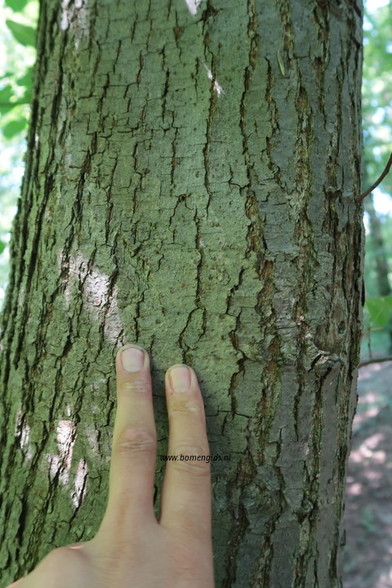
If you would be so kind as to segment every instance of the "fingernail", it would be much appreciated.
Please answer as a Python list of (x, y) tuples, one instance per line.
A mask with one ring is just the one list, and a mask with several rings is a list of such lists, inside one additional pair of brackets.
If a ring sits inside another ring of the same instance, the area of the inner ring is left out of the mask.
[(170, 380), (173, 391), (177, 393), (181, 393), (185, 392), (189, 389), (191, 382), (191, 375), (190, 371), (188, 367), (184, 365), (180, 365), (172, 368), (169, 373)]
[(140, 348), (136, 347), (130, 347), (123, 350), (121, 356), (123, 368), (128, 372), (136, 372), (143, 368), (144, 362), (144, 352)]

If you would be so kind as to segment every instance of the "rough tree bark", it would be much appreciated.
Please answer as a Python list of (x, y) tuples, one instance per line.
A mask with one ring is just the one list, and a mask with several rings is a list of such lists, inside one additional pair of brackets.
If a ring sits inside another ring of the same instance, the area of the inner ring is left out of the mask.
[[(42, 0), (38, 37), (38, 58), (26, 170), (13, 237), (12, 273), (2, 316), (1, 387), (0, 571), (3, 584), (29, 571), (52, 547), (93, 537), (105, 508), (115, 396), (113, 357), (123, 342), (140, 342), (152, 355), (160, 455), (166, 453), (167, 425), (163, 386), (164, 371), (175, 362), (186, 362), (196, 369), (205, 398), (213, 463), (214, 541), (217, 587), (340, 587), (340, 556), (345, 469), (355, 403), (361, 315), (362, 211), (354, 196), (360, 193), (361, 6), (359, 0), (247, 0), (151, 0), (147, 3), (119, 0)], [(159, 487), (164, 464), (157, 458), (157, 483)]]

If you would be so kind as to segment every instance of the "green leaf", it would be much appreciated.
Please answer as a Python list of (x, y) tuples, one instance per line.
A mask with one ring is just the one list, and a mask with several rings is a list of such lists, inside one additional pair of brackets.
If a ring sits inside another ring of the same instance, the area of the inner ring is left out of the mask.
[(24, 93), (23, 97), (18, 100), (18, 104), (28, 104), (31, 102), (32, 86), (32, 68), (28, 68), (23, 76), (17, 79), (16, 82), (18, 86), (23, 87), (24, 85)]
[(8, 85), (3, 88), (0, 92), (0, 114), (5, 114), (11, 110), (15, 105), (14, 103), (10, 102), (10, 98), (14, 96), (14, 92), (11, 85), (8, 84)]
[(382, 327), (386, 326), (392, 319), (392, 296), (388, 296), (386, 297), (382, 297), (370, 299), (365, 301), (365, 307), (368, 311), (370, 316), (371, 323), (375, 326)]
[(31, 87), (26, 87), (25, 90), (24, 96), (16, 100), (10, 100), (15, 97), (14, 88), (9, 84), (0, 91), (0, 114), (6, 114), (15, 107), (21, 104), (29, 104), (31, 100)]
[(26, 118), (22, 117), (22, 118), (15, 120), (11, 121), (4, 126), (2, 130), (3, 131), (3, 135), (8, 139), (12, 138), (17, 135), (21, 133), (27, 126), (27, 122)]
[(0, 80), (3, 79), (7, 78), (12, 77), (14, 76), (14, 72), (10, 71), (6, 71), (4, 75), (0, 76)]
[(4, 88), (0, 90), (0, 103), (7, 102), (9, 102), (11, 97), (15, 94), (14, 93), (11, 85), (9, 84), (7, 84)]
[(26, 71), (22, 77), (16, 79), (16, 84), (19, 86), (31, 86), (32, 80), (32, 67), (29, 67)]
[[(12, 102), (0, 104), (0, 114), (6, 114), (16, 107), (22, 105), (30, 104), (31, 100), (29, 95), (25, 94), (25, 96), (16, 102)], [(0, 122), (0, 127), (1, 125), (1, 120)]]
[(18, 12), (22, 12), (25, 7), (29, 1), (30, 0), (5, 0), (5, 2), (6, 6), (10, 7), (13, 11)]
[(8, 244), (2, 241), (0, 241), (0, 254), (2, 254), (5, 249), (7, 245)]
[(20, 23), (7, 19), (6, 24), (10, 30), (16, 40), (21, 44), (25, 46), (30, 46), (35, 47), (35, 39), (36, 35), (35, 33), (35, 29), (29, 26), (24, 25)]
[(4, 103), (2, 104), (0, 104), (0, 114), (4, 115), (11, 111), (15, 106), (15, 104), (13, 103), (7, 103), (9, 104)]
[(25, 90), (25, 92), (22, 98), (20, 100), (19, 98), (18, 104), (30, 104), (31, 102), (31, 87), (26, 87)]

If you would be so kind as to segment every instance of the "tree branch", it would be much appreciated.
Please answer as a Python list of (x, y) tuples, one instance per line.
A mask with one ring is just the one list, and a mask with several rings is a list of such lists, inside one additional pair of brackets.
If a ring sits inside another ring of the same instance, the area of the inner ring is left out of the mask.
[(380, 176), (374, 184), (367, 190), (358, 196), (356, 199), (357, 202), (360, 202), (374, 190), (382, 181), (389, 172), (392, 165), (392, 154), (391, 154), (384, 170)]
[(360, 368), (373, 363), (379, 363), (392, 361), (392, 356), (390, 357), (373, 358), (366, 360), (365, 360), (359, 363), (358, 366)]

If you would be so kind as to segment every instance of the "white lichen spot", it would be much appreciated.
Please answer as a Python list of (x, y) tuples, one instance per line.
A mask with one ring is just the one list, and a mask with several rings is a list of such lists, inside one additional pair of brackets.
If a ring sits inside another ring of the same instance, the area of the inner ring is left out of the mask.
[(60, 466), (60, 458), (57, 454), (49, 453), (45, 455), (45, 456), (49, 466), (49, 473), (52, 480), (57, 474), (59, 470)]
[(222, 93), (224, 93), (223, 89), (217, 81), (218, 80), (214, 80), (214, 91), (218, 94), (216, 95), (221, 96)]
[[(58, 454), (52, 453), (45, 454), (49, 467), (49, 472), (51, 479), (58, 477), (59, 482), (65, 487), (69, 481), (73, 452), (76, 439), (76, 426), (73, 421), (64, 419), (59, 421), (56, 432), (56, 440), (58, 448)], [(80, 459), (78, 464), (73, 486), (71, 490), (71, 497), (72, 503), (75, 509), (81, 506), (86, 490), (86, 481), (88, 473), (88, 468), (86, 460)], [(67, 412), (69, 412), (70, 407), (67, 407)]]
[(61, 10), (60, 29), (64, 31), (68, 29), (69, 25), (69, 16), (67, 8), (68, 8), (69, 2), (71, 0), (63, 0), (61, 4)]
[[(64, 159), (65, 167), (72, 167), (73, 163), (73, 156), (72, 152), (66, 152), (64, 156)], [(61, 197), (61, 192), (59, 194)]]
[(104, 327), (104, 332), (107, 339), (110, 343), (115, 344), (117, 343), (121, 332), (122, 332), (122, 325), (119, 312), (117, 300), (118, 300), (118, 289), (116, 285), (113, 290), (109, 299), (109, 307), (106, 315)]
[(22, 450), (26, 459), (30, 461), (32, 458), (33, 454), (32, 450), (29, 446), (30, 433), (31, 429), (28, 424), (24, 422), (23, 413), (20, 409), (17, 414), (16, 422), (15, 435), (17, 437), (19, 437), (19, 443)]
[(99, 453), (98, 440), (98, 431), (91, 427), (89, 427), (85, 429), (87, 440), (94, 454), (98, 455)]
[(202, 1), (203, 0), (185, 0), (187, 6), (189, 10), (192, 15), (196, 15), (197, 13), (198, 8)]
[(60, 454), (66, 456), (69, 452), (70, 447), (72, 450), (75, 440), (74, 436), (76, 425), (70, 420), (60, 420), (57, 427), (57, 431), (56, 440), (59, 448)]
[(75, 48), (78, 49), (80, 45), (80, 41), (83, 37), (88, 38), (90, 34), (88, 7), (88, 0), (62, 0), (61, 7), (60, 27), (63, 32), (72, 28), (74, 33)]
[(207, 75), (210, 80), (213, 81), (213, 87), (219, 98), (224, 92), (224, 91), (222, 87), (214, 77), (211, 71), (205, 63), (204, 62), (204, 66), (207, 72)]
[(116, 285), (112, 290), (110, 284), (110, 280), (108, 276), (92, 268), (86, 277), (84, 284), (84, 299), (90, 312), (90, 317), (98, 319), (98, 312), (105, 312), (104, 331), (107, 340), (112, 343), (116, 343), (122, 330), (120, 316), (117, 301), (118, 290)]
[(73, 303), (73, 293), (79, 297), (82, 290), (83, 301), (91, 318), (102, 323), (104, 320), (104, 331), (108, 341), (112, 343), (116, 344), (122, 330), (122, 326), (117, 302), (118, 290), (117, 286), (112, 287), (109, 276), (90, 266), (88, 260), (81, 255), (70, 256), (65, 262), (62, 251), (58, 253), (58, 263), (61, 273), (65, 276), (64, 301), (66, 310), (72, 311)]
[(24, 425), (22, 428), (20, 443), (22, 449), (24, 449), (28, 445), (30, 433), (30, 428), (28, 425)]
[(75, 509), (80, 507), (83, 501), (86, 491), (86, 481), (88, 473), (88, 468), (87, 464), (85, 460), (81, 459), (79, 462), (76, 474), (73, 491), (71, 493), (71, 497), (73, 505)]
[(86, 262), (83, 257), (79, 255), (75, 257), (71, 256), (64, 257), (63, 250), (59, 250), (57, 257), (57, 262), (61, 277), (64, 284), (64, 295), (65, 307), (68, 312), (72, 309), (73, 302), (73, 298), (72, 294), (74, 286), (78, 281), (82, 272), (82, 264)]
[(48, 462), (50, 475), (53, 478), (58, 475), (60, 483), (65, 486), (68, 482), (71, 465), (74, 446), (76, 439), (76, 426), (74, 422), (70, 420), (60, 420), (57, 427), (56, 441), (58, 446), (59, 455), (53, 454), (46, 454), (46, 458)]

